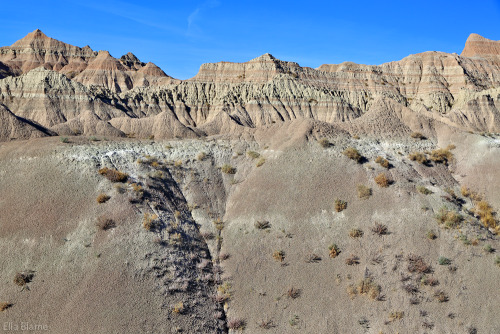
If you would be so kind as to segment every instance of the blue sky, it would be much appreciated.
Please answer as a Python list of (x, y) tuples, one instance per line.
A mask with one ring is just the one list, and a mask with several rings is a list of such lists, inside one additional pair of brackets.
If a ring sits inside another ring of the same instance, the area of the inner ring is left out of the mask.
[(244, 62), (268, 52), (280, 59), (297, 62), (302, 66), (317, 67), (325, 63), (339, 63), (345, 61), (368, 64), (378, 64), (401, 59), (411, 54), (427, 51), (461, 52), (468, 35), (473, 32), (494, 40), (500, 40), (500, 1), (405, 1), (262, 1), (208, 0), (160, 1), (96, 0), (80, 1), (4, 1), (2, 6), (0, 46), (10, 45), (38, 27), (50, 37), (82, 47), (88, 44), (93, 50), (108, 50), (116, 58), (130, 51), (145, 62), (152, 61), (173, 77), (184, 79), (194, 76), (202, 63), (223, 61)]

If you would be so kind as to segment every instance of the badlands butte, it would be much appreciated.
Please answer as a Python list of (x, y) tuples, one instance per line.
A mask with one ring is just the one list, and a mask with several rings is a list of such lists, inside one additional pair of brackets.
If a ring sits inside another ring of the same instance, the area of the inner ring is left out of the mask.
[(378, 66), (347, 62), (313, 69), (266, 54), (244, 63), (203, 64), (195, 77), (184, 81), (173, 78), (152, 63), (143, 63), (131, 53), (115, 59), (109, 53), (65, 44), (36, 30), (14, 44), (0, 48), (0, 312), (0, 331), (14, 331), (26, 326), (37, 332), (65, 333), (500, 333), (500, 255), (498, 209), (500, 205), (500, 43), (472, 33), (461, 54), (428, 51)]

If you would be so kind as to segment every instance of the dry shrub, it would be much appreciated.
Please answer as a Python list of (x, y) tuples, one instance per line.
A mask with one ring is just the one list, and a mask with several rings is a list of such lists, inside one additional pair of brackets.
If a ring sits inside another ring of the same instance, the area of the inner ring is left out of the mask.
[(392, 322), (396, 320), (401, 320), (404, 316), (404, 312), (400, 311), (394, 311), (389, 314), (389, 321)]
[(386, 225), (378, 223), (375, 223), (374, 227), (372, 227), (371, 231), (375, 234), (379, 235), (380, 236), (388, 234), (388, 229)]
[(345, 263), (348, 265), (356, 265), (360, 263), (359, 259), (360, 258), (353, 254), (351, 254), (347, 259), (346, 257)]
[(452, 161), (454, 157), (452, 152), (449, 151), (454, 148), (454, 147), (450, 145), (446, 148), (442, 148), (431, 151), (430, 156), (430, 160), (431, 160), (437, 163), (441, 163), (445, 165), (447, 165)]
[(474, 211), (479, 217), (484, 226), (488, 228), (498, 229), (498, 225), (496, 220), (494, 216), (496, 214), (491, 206), (487, 201), (483, 200), (478, 202), (477, 201)]
[(432, 194), (433, 192), (424, 186), (417, 186), (417, 191), (421, 193), (421, 194), (428, 195)]
[(261, 167), (265, 162), (266, 161), (265, 158), (261, 158), (261, 160), (260, 158), (256, 165), (256, 167)]
[(125, 182), (128, 178), (128, 174), (119, 171), (115, 169), (105, 167), (100, 169), (99, 170), (99, 174), (100, 174), (104, 176), (109, 180), (112, 182)]
[(185, 312), (185, 308), (183, 302), (177, 302), (179, 303), (175, 304), (172, 310), (172, 313), (177, 314), (183, 314)]
[(435, 299), (441, 303), (443, 302), (447, 302), (449, 299), (448, 295), (443, 291), (441, 290), (437, 290), (434, 294)]
[(329, 141), (327, 140), (329, 139), (323, 138), (318, 141), (318, 143), (322, 146), (320, 147), (327, 148), (331, 145)]
[(236, 172), (236, 168), (235, 168), (228, 164), (225, 164), (221, 167), (221, 171), (226, 174), (235, 174)]
[(379, 173), (374, 179), (377, 185), (378, 185), (381, 187), (388, 187), (390, 184), (390, 182), (388, 178), (385, 173)]
[(340, 212), (346, 209), (347, 207), (347, 202), (344, 201), (339, 199), (336, 199), (334, 203), (334, 207), (336, 212)]
[(12, 305), (12, 304), (7, 302), (0, 302), (0, 312), (4, 311), (13, 306)]
[(158, 217), (156, 214), (144, 213), (143, 222), (143, 226), (146, 230), (150, 231), (155, 228), (156, 224), (156, 219), (158, 219)]
[(448, 210), (448, 208), (444, 207), (442, 207), (436, 217), (438, 224), (443, 225), (446, 229), (453, 228), (458, 228), (463, 220), (463, 217), (458, 213), (454, 211)]
[(329, 246), (329, 255), (332, 259), (333, 258), (337, 257), (340, 253), (341, 252), (337, 245), (335, 244), (333, 244)]
[(206, 160), (205, 159), (207, 156), (208, 155), (204, 152), (200, 152), (197, 156), (197, 160), (200, 161)]
[(220, 219), (222, 218), (217, 218), (217, 219), (212, 221), (212, 222), (214, 226), (218, 231), (222, 231), (225, 225), (225, 223)]
[(96, 225), (97, 226), (99, 230), (101, 230), (105, 231), (113, 228), (116, 227), (116, 224), (113, 219), (110, 218), (106, 216), (99, 216), (97, 220)]
[(281, 250), (277, 250), (273, 252), (273, 257), (276, 261), (283, 262), (285, 257), (285, 252)]
[(416, 161), (422, 164), (426, 165), (430, 162), (429, 161), (424, 153), (418, 152), (412, 152), (414, 153), (409, 153), (411, 154), (407, 157), (412, 161)]
[(97, 200), (97, 202), (101, 204), (107, 202), (111, 197), (106, 194), (102, 193), (100, 194), (99, 194), (96, 200)]
[(227, 323), (228, 328), (234, 330), (242, 330), (245, 328), (246, 324), (246, 323), (243, 319), (237, 318), (233, 318), (235, 319), (230, 319)]
[(410, 254), (407, 259), (408, 261), (408, 271), (412, 273), (418, 273), (423, 274), (432, 272), (432, 267), (425, 262), (421, 256), (413, 255), (415, 254)]
[(270, 329), (276, 326), (273, 321), (274, 320), (264, 319), (266, 320), (261, 320), (259, 324), (259, 327), (263, 329)]
[(290, 287), (287, 292), (287, 296), (290, 298), (295, 299), (301, 296), (301, 290), (294, 287)]
[(357, 190), (358, 198), (362, 199), (366, 199), (370, 197), (372, 194), (372, 189), (364, 185), (360, 184), (358, 185), (357, 186)]
[(260, 157), (260, 154), (258, 152), (252, 151), (247, 151), (247, 156), (253, 159), (256, 159)]
[(377, 156), (375, 160), (375, 162), (382, 166), (383, 167), (389, 169), (390, 165), (389, 161), (386, 159), (380, 156)]
[(256, 221), (255, 224), (254, 224), (257, 229), (266, 230), (264, 229), (268, 229), (272, 226), (271, 225), (269, 221)]
[(422, 133), (418, 132), (414, 132), (410, 134), (411, 138), (423, 140), (423, 139), (427, 139), (426, 138)]
[(349, 236), (352, 238), (358, 238), (363, 236), (364, 232), (362, 230), (355, 228), (354, 228), (349, 231)]
[(307, 254), (305, 261), (307, 263), (317, 263), (323, 259), (318, 255), (313, 253), (308, 255)]
[(347, 149), (343, 151), (343, 154), (347, 156), (349, 158), (359, 163), (363, 160), (363, 156), (360, 154), (358, 150), (352, 147), (348, 147)]
[(20, 272), (16, 273), (16, 274), (13, 281), (16, 285), (23, 287), (25, 286), (33, 280), (34, 276), (34, 272), (30, 271), (28, 272)]
[(368, 277), (358, 282), (357, 291), (360, 295), (367, 295), (373, 300), (379, 299), (381, 291), (381, 287), (374, 282), (373, 278), (369, 277)]

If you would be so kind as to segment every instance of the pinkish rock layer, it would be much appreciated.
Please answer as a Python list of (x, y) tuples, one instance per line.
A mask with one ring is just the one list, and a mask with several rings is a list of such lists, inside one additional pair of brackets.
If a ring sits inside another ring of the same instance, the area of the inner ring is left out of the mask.
[[(278, 60), (269, 53), (244, 63), (222, 62), (202, 65), (198, 74), (191, 79), (183, 81), (173, 80), (152, 63), (143, 63), (130, 52), (117, 60), (105, 51), (95, 52), (87, 48), (80, 49), (49, 38), (38, 30), (10, 47), (0, 48), (0, 83), (0, 101), (16, 115), (36, 122), (57, 132), (67, 133), (72, 127), (86, 134), (106, 133), (110, 135), (135, 134), (141, 137), (171, 138), (223, 134), (236, 134), (286, 121), (306, 119), (342, 125), (340, 127), (353, 132), (387, 136), (404, 135), (409, 131), (421, 128), (433, 135), (432, 127), (415, 121), (417, 115), (442, 122), (464, 130), (500, 132), (500, 93), (500, 57), (492, 56), (468, 57), (440, 52), (426, 52), (409, 56), (401, 60), (375, 66), (348, 62), (334, 65), (323, 65), (316, 69), (300, 66), (296, 63)], [(496, 42), (490, 41), (487, 54), (495, 53)], [(20, 76), (15, 76), (34, 67), (39, 65), (52, 70), (34, 69)], [(474, 46), (470, 40), (487, 40), (473, 35), (466, 44)], [(376, 119), (386, 119), (382, 125)]]
[(481, 36), (477, 34), (471, 34), (468, 38), (466, 42), (465, 46), (460, 56), (467, 57), (483, 57), (500, 56), (500, 41), (496, 41), (490, 40)]

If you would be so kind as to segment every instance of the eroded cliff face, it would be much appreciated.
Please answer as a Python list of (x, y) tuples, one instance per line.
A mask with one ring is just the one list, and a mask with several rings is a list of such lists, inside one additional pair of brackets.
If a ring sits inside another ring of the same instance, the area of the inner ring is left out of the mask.
[(11, 46), (0, 48), (0, 75), (5, 76), (0, 82), (0, 101), (14, 114), (36, 122), (59, 133), (68, 133), (72, 127), (85, 134), (120, 135), (126, 133), (146, 137), (166, 138), (247, 132), (257, 128), (295, 119), (313, 119), (329, 123), (349, 124), (355, 120), (357, 124), (365, 122), (373, 124), (373, 114), (379, 113), (382, 105), (386, 111), (404, 124), (413, 122), (404, 117), (400, 120), (398, 110), (406, 108), (416, 114), (432, 118), (464, 130), (500, 132), (500, 120), (498, 108), (500, 104), (500, 42), (491, 41), (474, 34), (468, 39), (462, 55), (439, 52), (428, 52), (412, 55), (400, 60), (376, 66), (356, 64), (348, 62), (335, 65), (323, 65), (316, 69), (301, 67), (297, 63), (282, 61), (266, 54), (245, 63), (222, 62), (202, 65), (198, 74), (191, 79), (183, 81), (172, 79), (153, 63), (143, 63), (130, 52), (117, 60), (106, 51), (93, 52), (89, 47), (79, 48), (52, 39), (37, 30)]
[[(11, 75), (16, 76), (27, 73), (31, 70), (41, 66), (47, 69), (63, 73), (69, 78), (87, 85), (99, 85), (116, 92), (126, 91), (134, 87), (160, 83), (164, 84), (173, 80), (154, 64), (141, 62), (136, 56), (131, 53), (126, 54), (119, 59), (114, 58), (106, 51), (93, 51), (88, 45), (82, 48), (64, 43), (49, 37), (37, 29), (12, 45), (0, 48), (0, 75), (6, 76)], [(2, 74), (2, 66), (4, 69)]]

